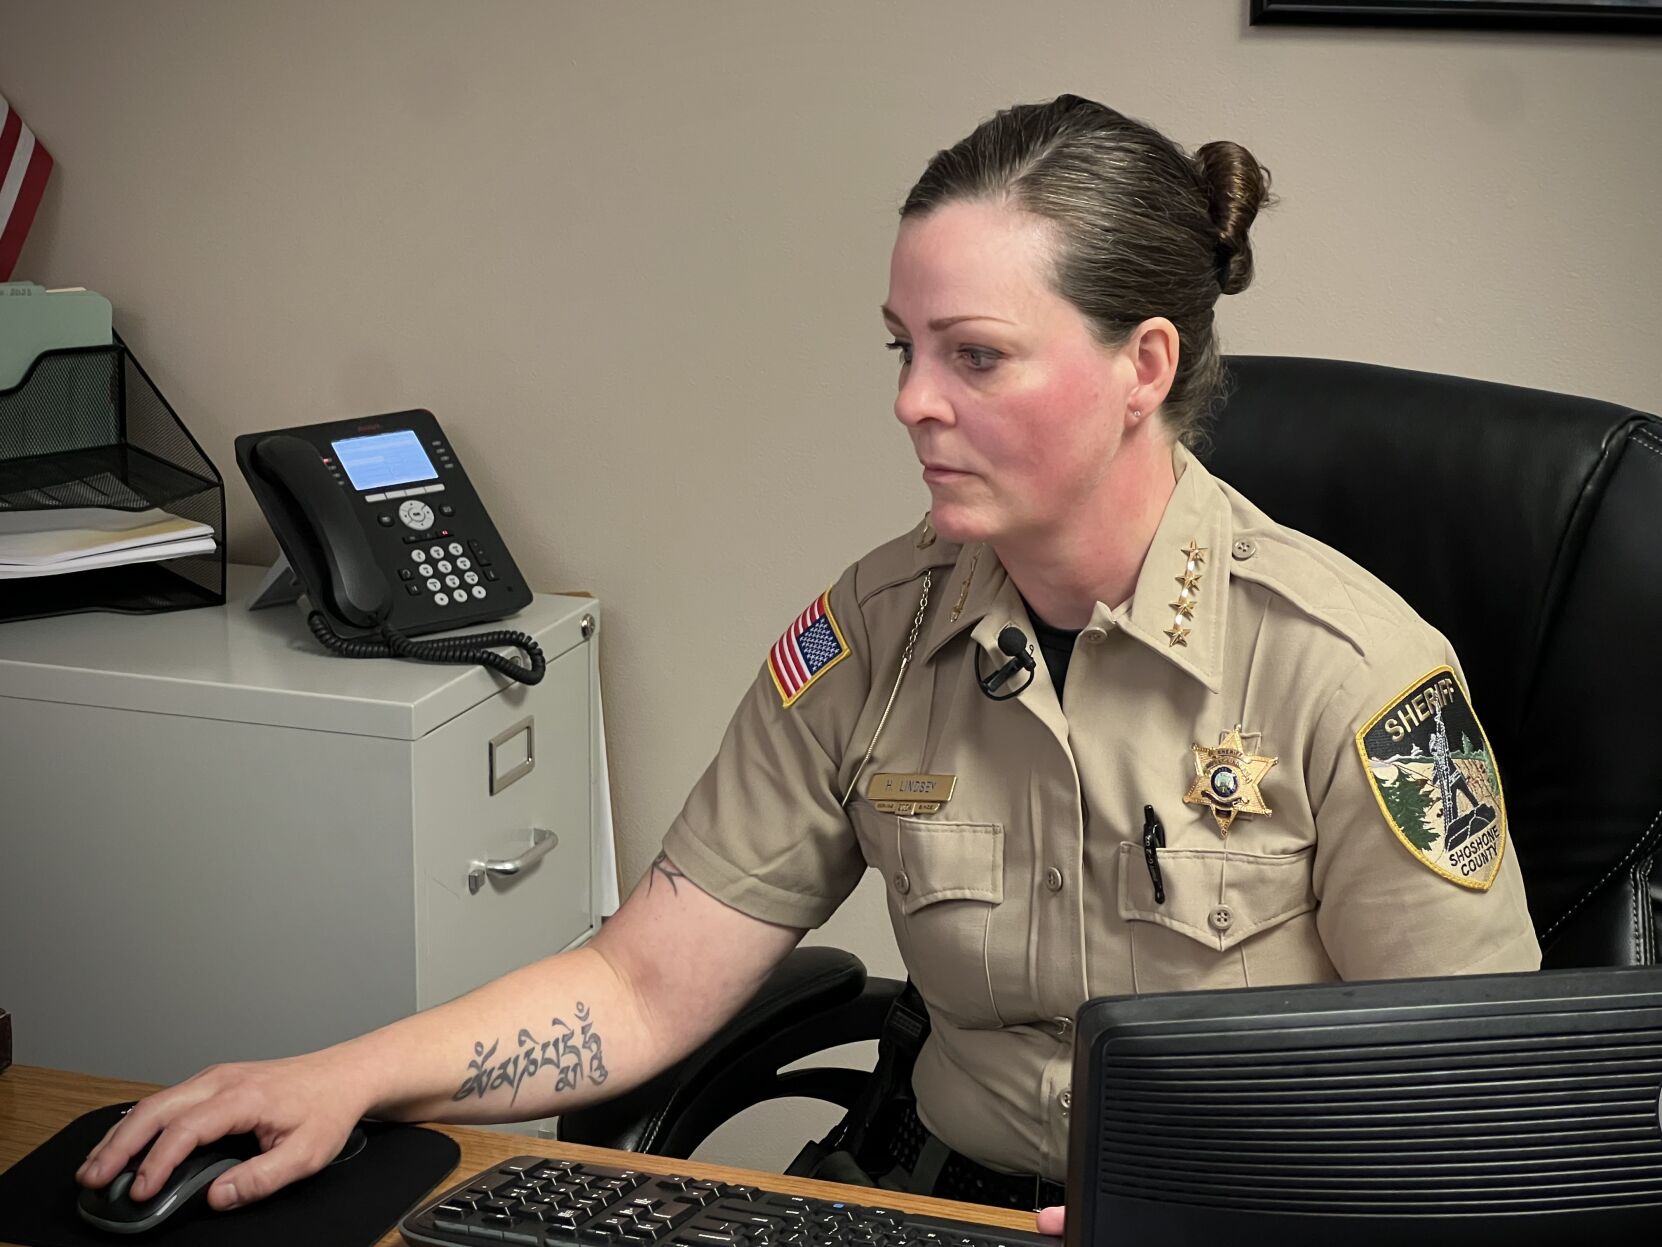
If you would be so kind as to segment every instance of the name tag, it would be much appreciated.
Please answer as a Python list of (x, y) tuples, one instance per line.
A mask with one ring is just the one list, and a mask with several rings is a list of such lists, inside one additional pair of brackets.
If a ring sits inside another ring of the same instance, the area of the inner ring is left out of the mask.
[(892, 773), (880, 773), (873, 776), (867, 794), (876, 809), (882, 812), (906, 815), (937, 812), (951, 797), (956, 785), (957, 775)]

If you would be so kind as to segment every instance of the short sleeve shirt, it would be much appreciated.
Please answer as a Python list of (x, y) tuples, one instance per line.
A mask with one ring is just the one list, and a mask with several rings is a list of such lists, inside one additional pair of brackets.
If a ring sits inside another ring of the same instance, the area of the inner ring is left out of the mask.
[[(675, 865), (709, 894), (761, 920), (807, 929), (824, 922), (869, 868), (881, 873), (900, 953), (931, 1014), (932, 1032), (912, 1075), (921, 1118), (950, 1146), (996, 1169), (1064, 1178), (1073, 1015), (1089, 997), (1147, 992), (1534, 969), (1540, 956), (1506, 819), (1499, 772), (1449, 643), (1382, 582), (1333, 550), (1272, 520), (1178, 447), (1178, 480), (1128, 603), (1097, 606), (1076, 640), (1060, 701), (1042, 660), (993, 701), (976, 684), (1005, 661), (997, 636), (1009, 624), (1035, 635), (1020, 595), (990, 548), (937, 541), (926, 522), (855, 563), (779, 637), (663, 845)], [(1143, 844), (1151, 818), (1165, 838), (1150, 869)], [(908, 787), (935, 800), (906, 802)]]

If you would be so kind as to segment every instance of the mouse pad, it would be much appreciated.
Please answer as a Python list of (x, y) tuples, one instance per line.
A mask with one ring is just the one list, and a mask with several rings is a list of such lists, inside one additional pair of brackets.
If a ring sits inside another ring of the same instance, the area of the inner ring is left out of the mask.
[(81, 1189), (72, 1175), (129, 1104), (110, 1105), (83, 1115), (0, 1175), (0, 1242), (36, 1247), (107, 1247), (111, 1244), (166, 1244), (170, 1247), (206, 1247), (234, 1243), (241, 1247), (289, 1247), (304, 1243), (325, 1243), (342, 1247), (369, 1247), (456, 1167), (461, 1151), (456, 1141), (431, 1129), (399, 1123), (362, 1122), (367, 1142), (358, 1154), (260, 1201), (222, 1214), (203, 1206), (151, 1231), (137, 1234), (108, 1234), (81, 1220), (75, 1205)]

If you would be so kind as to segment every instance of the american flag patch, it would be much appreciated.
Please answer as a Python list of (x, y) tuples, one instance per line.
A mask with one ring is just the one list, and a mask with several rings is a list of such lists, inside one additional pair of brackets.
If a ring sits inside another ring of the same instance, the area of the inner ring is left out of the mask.
[(828, 590), (823, 593), (798, 617), (773, 646), (768, 656), (768, 668), (785, 707), (791, 706), (813, 682), (848, 655), (848, 648), (831, 611)]

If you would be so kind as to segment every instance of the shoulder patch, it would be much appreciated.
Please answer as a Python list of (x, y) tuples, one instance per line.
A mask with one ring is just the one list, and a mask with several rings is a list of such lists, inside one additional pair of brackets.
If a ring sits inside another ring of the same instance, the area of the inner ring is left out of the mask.
[(848, 655), (849, 647), (831, 609), (830, 589), (826, 589), (784, 632), (769, 652), (768, 669), (785, 708), (793, 705), (813, 683)]
[(1400, 841), (1421, 862), (1440, 875), (1463, 887), (1486, 892), (1495, 880), (1504, 854), (1508, 827), (1500, 781), (1491, 748), (1457, 676), (1446, 664), (1420, 678), (1382, 708), (1355, 736), (1361, 762), (1382, 813)]

